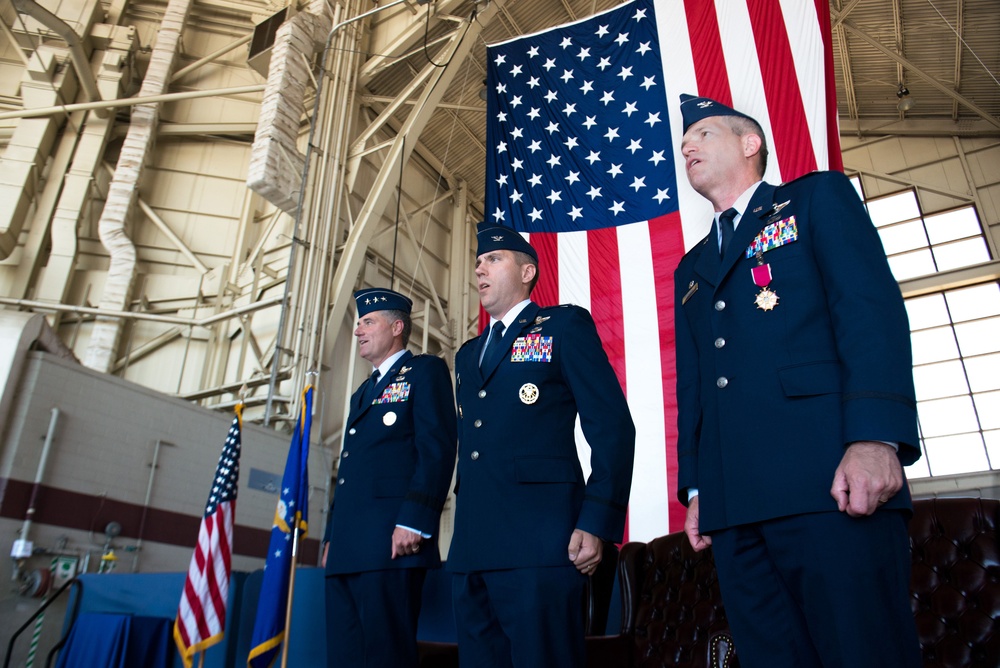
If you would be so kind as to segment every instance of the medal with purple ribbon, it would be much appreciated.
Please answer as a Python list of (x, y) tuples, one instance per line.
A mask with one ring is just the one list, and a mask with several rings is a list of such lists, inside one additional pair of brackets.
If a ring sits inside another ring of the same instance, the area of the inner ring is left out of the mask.
[(751, 269), (752, 276), (755, 284), (762, 289), (755, 297), (755, 303), (759, 309), (767, 311), (773, 310), (777, 304), (779, 299), (775, 292), (768, 287), (772, 279), (771, 269), (769, 264), (763, 262), (763, 252), (757, 251), (756, 257), (758, 264)]

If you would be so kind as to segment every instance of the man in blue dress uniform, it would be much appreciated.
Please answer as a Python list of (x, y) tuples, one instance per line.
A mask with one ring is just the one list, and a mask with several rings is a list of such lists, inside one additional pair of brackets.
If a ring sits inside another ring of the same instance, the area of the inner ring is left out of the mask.
[[(460, 431), (455, 528), (447, 566), (455, 575), (453, 588), (460, 661), (463, 668), (578, 668), (584, 665), (584, 581), (602, 559), (602, 540), (622, 540), (633, 465), (635, 430), (622, 390), (604, 351), (591, 315), (576, 305), (541, 308), (528, 298), (539, 276), (537, 252), (512, 228), (481, 225), (478, 234), (477, 283), (482, 306), (490, 316), (490, 325), (481, 336), (466, 342), (456, 355), (456, 389)], [(574, 435), (577, 417), (591, 449), (591, 476), (584, 480)]]
[(735, 646), (743, 667), (774, 666), (916, 667), (922, 664), (908, 598), (910, 562), (906, 524), (912, 507), (902, 468), (920, 457), (907, 315), (876, 231), (849, 180), (840, 172), (815, 172), (778, 187), (762, 182), (767, 153), (763, 131), (754, 119), (712, 100), (682, 95), (683, 151), (689, 183), (717, 210), (715, 228), (682, 259), (675, 273), (678, 422), (679, 497), (688, 507), (685, 529), (695, 550), (712, 545)]
[(373, 288), (355, 292), (359, 320), (355, 331), (361, 357), (371, 363), (375, 371), (354, 393), (346, 426), (333, 502), (327, 524), (324, 551), (328, 629), (329, 664), (338, 668), (404, 668), (417, 666), (416, 635), (422, 588), (427, 568), (441, 567), (437, 539), (440, 515), (452, 477), (456, 453), (456, 422), (453, 391), (447, 365), (434, 355), (412, 355), (405, 347), (409, 339), (411, 299), (389, 289)]

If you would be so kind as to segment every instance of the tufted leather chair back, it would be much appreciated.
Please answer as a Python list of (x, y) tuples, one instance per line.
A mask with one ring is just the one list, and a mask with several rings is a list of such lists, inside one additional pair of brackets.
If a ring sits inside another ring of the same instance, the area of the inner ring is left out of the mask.
[(624, 595), (630, 599), (623, 602), (623, 634), (630, 634), (634, 641), (631, 666), (647, 668), (665, 666), (680, 668), (694, 668), (731, 666), (732, 644), (728, 637), (728, 628), (711, 551), (695, 552), (691, 547), (685, 534), (681, 532), (657, 538), (649, 543), (629, 543), (622, 548), (620, 576)]
[(989, 499), (959, 498), (941, 498), (915, 501), (909, 528), (912, 558), (911, 601), (924, 660), (924, 668), (951, 668), (978, 666), (994, 668), (1000, 665), (1000, 547), (997, 530), (1000, 508), (1000, 501)]

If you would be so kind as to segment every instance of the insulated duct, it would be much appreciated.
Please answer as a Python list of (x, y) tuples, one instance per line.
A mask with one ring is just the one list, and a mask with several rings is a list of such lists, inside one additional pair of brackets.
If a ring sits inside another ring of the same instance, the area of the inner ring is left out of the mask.
[(305, 109), (306, 90), (312, 79), (309, 69), (312, 54), (321, 48), (331, 27), (332, 19), (325, 2), (312, 2), (307, 12), (300, 12), (281, 25), (275, 36), (266, 86), (262, 100), (258, 125), (249, 161), (247, 183), (250, 188), (279, 208), (291, 215), (295, 215), (302, 186), (302, 177), (305, 158), (298, 148), (300, 122)]
[[(136, 271), (136, 250), (126, 231), (126, 224), (132, 211), (145, 162), (152, 149), (159, 117), (159, 104), (144, 104), (133, 107), (131, 120), (99, 224), (99, 237), (110, 255), (110, 266), (99, 307), (109, 310), (127, 310)], [(176, 57), (181, 34), (193, 0), (170, 0), (165, 11), (139, 96), (159, 95), (166, 92)], [(85, 365), (98, 371), (109, 372), (117, 357), (117, 351), (123, 324), (119, 319), (99, 317), (94, 325), (84, 361)]]

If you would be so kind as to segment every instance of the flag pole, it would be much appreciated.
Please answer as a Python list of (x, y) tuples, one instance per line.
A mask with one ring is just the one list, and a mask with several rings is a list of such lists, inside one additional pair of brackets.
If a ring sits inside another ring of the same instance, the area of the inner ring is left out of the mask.
[(299, 520), (296, 516), (296, 525), (293, 533), (292, 552), (290, 567), (288, 591), (286, 606), (286, 612), (284, 636), (284, 641), (282, 644), (282, 659), (281, 664), (282, 668), (287, 668), (287, 664), (290, 640), (291, 623), (296, 570), (298, 553), (299, 535)]
[[(281, 664), (282, 668), (287, 668), (291, 631), (292, 614), (300, 531), (307, 530), (302, 519), (306, 509), (300, 508), (295, 511), (294, 523), (292, 529), (292, 552), (290, 563), (284, 632), (284, 640), (282, 644), (282, 659)], [(299, 428), (301, 428), (299, 445), (308, 452), (308, 443), (309, 435), (305, 433), (305, 426), (308, 394), (313, 386), (308, 383), (302, 392), (301, 398)], [(307, 375), (316, 375), (311, 370)]]

